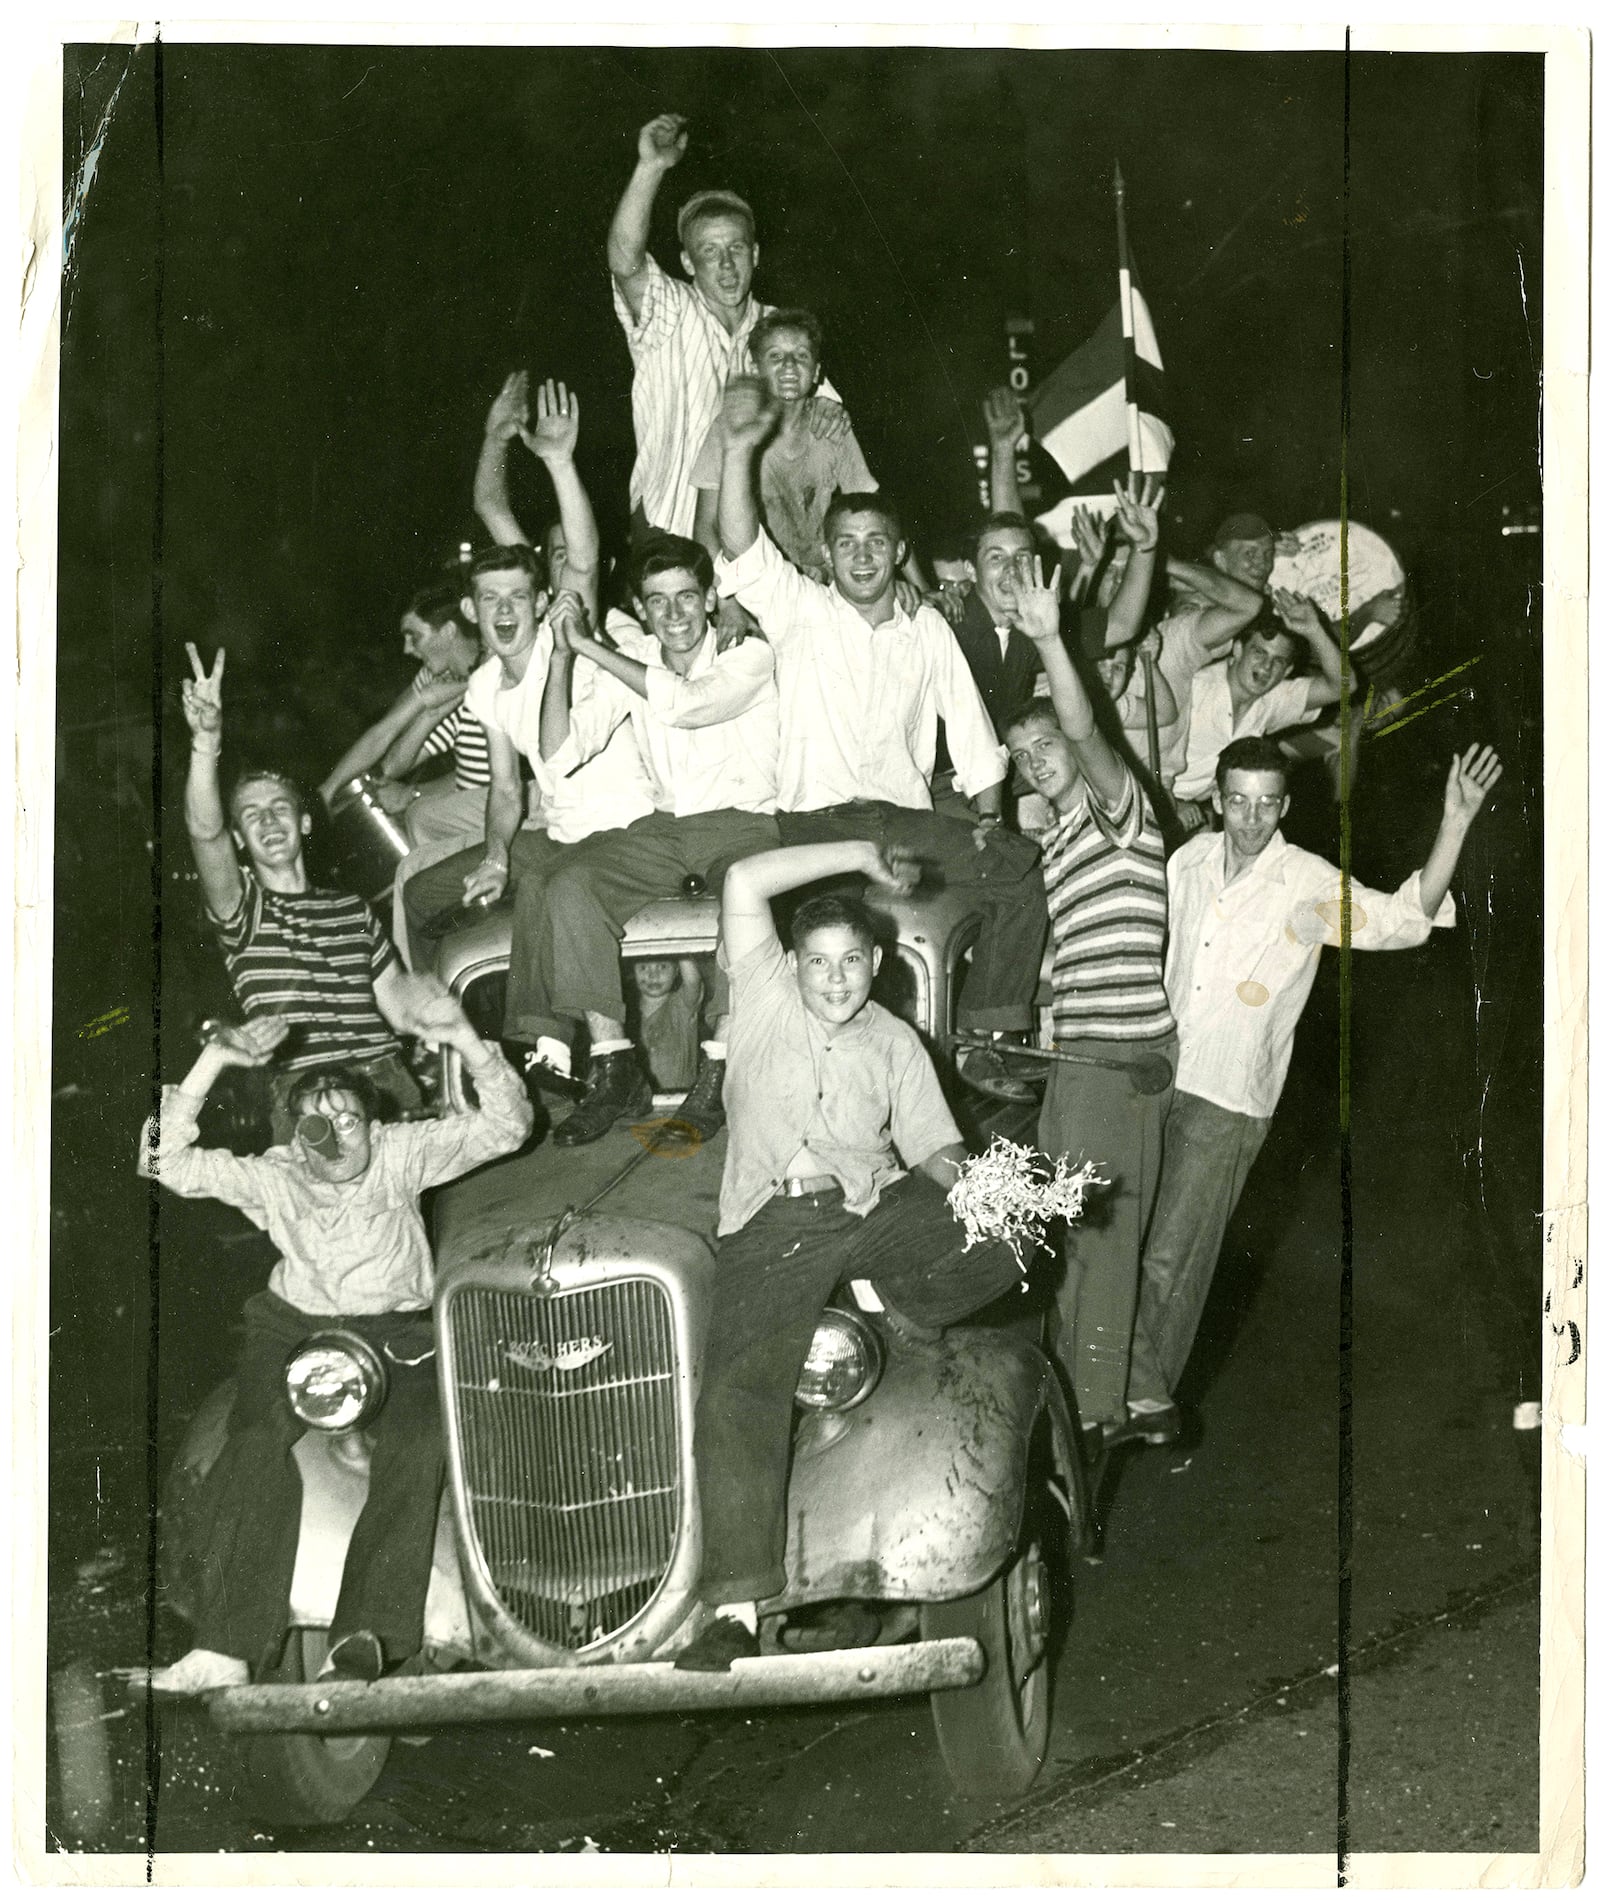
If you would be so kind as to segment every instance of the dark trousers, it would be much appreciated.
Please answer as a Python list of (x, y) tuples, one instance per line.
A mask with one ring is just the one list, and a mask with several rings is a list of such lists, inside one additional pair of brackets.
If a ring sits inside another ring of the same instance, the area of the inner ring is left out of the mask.
[[(1051, 1343), (1060, 1363), (1069, 1372), (1083, 1422), (1114, 1422), (1124, 1412), (1140, 1275), (1141, 1246), (1152, 1219), (1162, 1164), (1163, 1132), (1173, 1094), (1171, 1087), (1155, 1095), (1139, 1095), (1127, 1071), (1078, 1065), (1053, 1065), (1039, 1122), (1039, 1145), (1049, 1157), (1092, 1158), (1109, 1181), (1087, 1195), (1081, 1221), (1066, 1232), (1064, 1273), (1056, 1301)], [(1061, 1046), (1080, 1054), (1127, 1058), (1154, 1053), (1176, 1062), (1176, 1038), (1121, 1044), (1101, 1039), (1077, 1039)]]
[[(541, 1035), (568, 1037), (572, 1023), (589, 1011), (621, 1022), (625, 1014), (619, 946), (628, 920), (652, 900), (680, 895), (685, 877), (697, 874), (717, 897), (729, 866), (741, 858), (775, 848), (780, 840), (774, 819), (732, 808), (682, 817), (660, 812), (648, 814), (624, 829), (608, 832), (558, 866), (547, 882), (542, 918), (535, 928), (527, 984), (514, 1021), (508, 1007), (508, 1032), (526, 1043)], [(718, 962), (708, 1010), (712, 1024), (727, 1011), (727, 980)]]
[(307, 1429), (291, 1412), (285, 1395), (284, 1366), (293, 1349), (310, 1333), (332, 1325), (359, 1333), (382, 1356), (390, 1379), (386, 1403), (367, 1430), (373, 1442), (368, 1495), (347, 1552), (330, 1639), (367, 1629), (377, 1634), (391, 1663), (419, 1650), (445, 1456), (438, 1415), (432, 1320), (428, 1312), (334, 1317), (302, 1314), (268, 1290), (252, 1297), (244, 1306), (245, 1335), (227, 1443), (198, 1490), (196, 1548), (201, 1554), (195, 1633), (197, 1645), (245, 1660), (256, 1676), (276, 1663), (285, 1636), (300, 1524), (302, 1480), (291, 1449)]
[(841, 1191), (767, 1201), (742, 1229), (720, 1241), (696, 1423), (702, 1538), (702, 1595), (712, 1605), (764, 1599), (782, 1591), (794, 1393), (817, 1320), (835, 1286), (844, 1279), (869, 1278), (912, 1320), (938, 1326), (976, 1312), (1021, 1278), (1017, 1260), (1003, 1243), (981, 1243), (964, 1254), (964, 1231), (948, 1209), (943, 1191), (915, 1174), (892, 1183), (866, 1218), (847, 1212)]
[(1227, 1229), (1253, 1164), (1271, 1128), (1271, 1121), (1224, 1109), (1203, 1098), (1175, 1090), (1166, 1127), (1161, 1179), (1145, 1250), (1129, 1376), (1128, 1398), (1169, 1404), (1196, 1337)]
[(983, 849), (976, 847), (972, 825), (943, 814), (898, 807), (879, 801), (859, 801), (815, 811), (779, 813), (777, 826), (785, 846), (865, 838), (880, 846), (899, 845), (923, 860), (925, 880), (939, 882), (979, 912), (982, 919), (969, 970), (960, 992), (957, 1027), (988, 1031), (1018, 1031), (1035, 1023), (1035, 1002), (1050, 925), (1036, 844), (997, 826), (985, 829)]

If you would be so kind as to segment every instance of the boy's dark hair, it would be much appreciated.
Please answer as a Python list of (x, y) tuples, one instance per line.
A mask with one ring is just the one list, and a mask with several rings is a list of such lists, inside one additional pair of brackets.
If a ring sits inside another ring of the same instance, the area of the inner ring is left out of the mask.
[(346, 1065), (333, 1064), (307, 1071), (291, 1085), (286, 1101), (286, 1108), (291, 1118), (297, 1119), (305, 1110), (305, 1106), (324, 1094), (340, 1091), (355, 1097), (368, 1121), (377, 1119), (379, 1104), (378, 1093), (370, 1080), (362, 1071)]
[(861, 492), (836, 491), (829, 503), (823, 520), (823, 541), (830, 542), (838, 520), (846, 513), (870, 513), (878, 515), (888, 523), (896, 542), (904, 540), (904, 530), (898, 509), (881, 491)]
[(661, 532), (643, 539), (632, 563), (631, 584), (635, 596), (642, 599), (644, 584), (651, 576), (674, 569), (687, 569), (703, 592), (712, 590), (715, 582), (714, 568), (710, 554), (700, 543), (687, 537)]
[(1059, 732), (1063, 731), (1059, 715), (1050, 699), (1041, 696), (1013, 704), (1004, 714), (999, 726), (1000, 735), (1004, 737), (1014, 731), (1027, 725), (1040, 724), (1048, 725)]
[(1259, 635), (1263, 640), (1287, 642), (1290, 649), (1290, 675), (1303, 673), (1308, 670), (1311, 660), (1309, 645), (1302, 635), (1289, 627), (1270, 612), (1263, 612), (1249, 624), (1240, 635), (1241, 648), (1252, 635)]
[(1219, 793), (1225, 791), (1227, 774), (1231, 771), (1250, 772), (1272, 771), (1280, 775), (1287, 790), (1289, 776), (1288, 763), (1277, 741), (1266, 736), (1255, 735), (1232, 740), (1218, 755), (1216, 782)]
[(435, 630), (441, 630), (452, 623), (459, 627), (464, 617), (461, 609), (459, 584), (452, 581), (431, 583), (420, 588), (412, 595), (405, 609), (405, 615), (419, 619)]
[(525, 543), (490, 546), (475, 554), (468, 567), (467, 580), (469, 585), (482, 575), (520, 570), (528, 574), (537, 592), (548, 586), (547, 572), (540, 555)]
[(1026, 516), (1014, 511), (998, 511), (985, 516), (971, 536), (969, 558), (975, 555), (978, 544), (986, 534), (1000, 530), (1019, 530), (1026, 535), (1035, 552), (1041, 552), (1039, 536), (1033, 524)]
[(844, 896), (825, 894), (804, 901), (794, 912), (791, 930), (792, 945), (797, 952), (810, 936), (821, 930), (840, 927), (849, 929), (871, 947), (877, 944), (877, 935), (870, 913), (860, 900)]
[(235, 774), (230, 784), (225, 802), (225, 809), (230, 820), (235, 822), (237, 815), (237, 803), (240, 791), (248, 783), (263, 781), (279, 784), (294, 798), (299, 814), (304, 815), (309, 809), (305, 795), (298, 783), (289, 775), (272, 766), (248, 765)]
[(820, 363), (822, 348), (822, 330), (819, 320), (808, 310), (796, 307), (771, 309), (753, 325), (747, 340), (747, 351), (752, 362), (756, 361), (767, 340), (778, 330), (795, 330), (804, 333), (814, 355)]

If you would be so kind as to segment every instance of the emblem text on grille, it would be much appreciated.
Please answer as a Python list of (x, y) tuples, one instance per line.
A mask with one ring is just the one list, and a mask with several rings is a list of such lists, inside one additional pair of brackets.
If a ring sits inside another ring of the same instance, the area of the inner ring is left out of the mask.
[(611, 1342), (592, 1336), (558, 1342), (553, 1351), (539, 1341), (514, 1341), (505, 1343), (504, 1350), (506, 1358), (516, 1364), (537, 1372), (559, 1371), (573, 1372), (596, 1361), (611, 1350)]

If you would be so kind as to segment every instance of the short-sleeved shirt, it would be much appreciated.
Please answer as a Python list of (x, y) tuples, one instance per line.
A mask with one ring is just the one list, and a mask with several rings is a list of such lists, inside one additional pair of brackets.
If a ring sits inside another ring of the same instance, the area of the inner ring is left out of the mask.
[(430, 731), (422, 746), (422, 756), (438, 756), (453, 750), (455, 786), (460, 790), (485, 788), (491, 783), (487, 742), (483, 725), (463, 703), (449, 712)]
[(1162, 982), (1167, 922), (1166, 855), (1159, 825), (1134, 774), (1122, 765), (1122, 788), (1111, 804), (1104, 804), (1086, 780), (1081, 801), (1040, 839), (1044, 879), (1053, 932), (1053, 1036), (1058, 1045), (1081, 1039), (1139, 1041), (1171, 1036), (1177, 1025)]
[(728, 1146), (721, 1187), (719, 1234), (737, 1233), (780, 1187), (796, 1154), (804, 1148), (841, 1182), (846, 1209), (863, 1216), (871, 1212), (886, 1187), (941, 1149), (961, 1139), (926, 1051), (913, 1028), (871, 1001), (845, 1025), (825, 1025), (807, 1011), (776, 935), (731, 965), (727, 1068), (724, 1089), (728, 1120)]
[[(780, 433), (765, 445), (760, 454), (759, 475), (762, 520), (775, 543), (799, 568), (821, 569), (826, 552), (822, 523), (834, 493), (876, 492), (878, 485), (868, 469), (852, 428), (838, 440), (823, 441), (803, 427), (792, 444)], [(723, 432), (720, 415), (711, 423), (689, 477), (695, 490), (720, 490), (723, 461)]]
[(1176, 776), (1173, 793), (1183, 800), (1207, 799), (1215, 783), (1218, 756), (1234, 738), (1269, 734), (1304, 724), (1310, 716), (1308, 697), (1314, 682), (1310, 675), (1286, 679), (1253, 701), (1235, 716), (1228, 676), (1229, 663), (1225, 658), (1199, 670), (1193, 677), (1190, 696), (1186, 764)]
[(242, 866), (242, 895), (232, 917), (215, 923), (234, 990), (246, 1016), (271, 1015), (286, 1017), (297, 1027), (279, 1059), (287, 1069), (304, 1069), (327, 1063), (366, 1061), (399, 1052), (399, 1043), (377, 1007), (373, 983), (398, 960), (396, 950), (371, 907), (357, 896), (318, 889), (289, 894), (264, 889), (249, 866)]

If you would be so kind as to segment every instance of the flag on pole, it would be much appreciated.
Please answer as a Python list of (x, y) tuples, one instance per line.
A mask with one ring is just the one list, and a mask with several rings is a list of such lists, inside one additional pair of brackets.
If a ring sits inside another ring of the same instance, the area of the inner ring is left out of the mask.
[[(1067, 496), (1038, 520), (1063, 545), (1070, 539), (1070, 514), (1078, 505), (1108, 513), (1114, 506), (1113, 480), (1124, 478), (1135, 464), (1130, 457), (1130, 423), (1137, 428), (1137, 466), (1158, 473), (1168, 469), (1175, 439), (1162, 414), (1166, 407), (1163, 365), (1148, 306), (1130, 257), (1122, 272), (1119, 296), (1091, 337), (1038, 385), (1032, 404), (1032, 436), (1061, 468), (1071, 486)], [(1131, 389), (1127, 365), (1132, 362)]]

